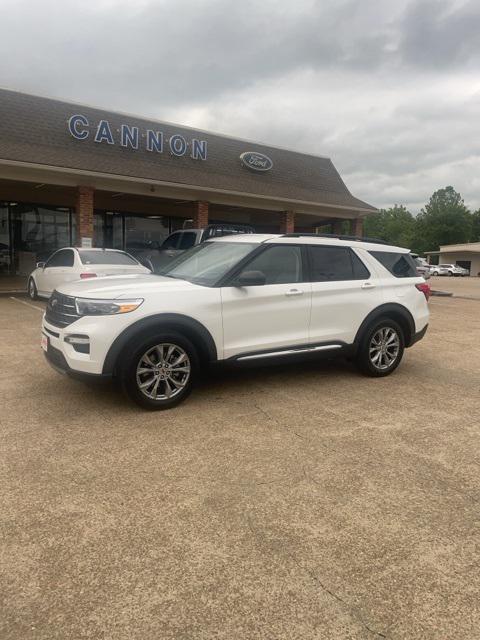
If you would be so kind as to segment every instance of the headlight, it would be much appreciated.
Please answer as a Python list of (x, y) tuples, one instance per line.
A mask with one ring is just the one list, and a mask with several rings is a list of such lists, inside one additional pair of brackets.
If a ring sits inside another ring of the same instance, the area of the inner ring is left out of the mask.
[(82, 316), (87, 315), (113, 315), (126, 313), (136, 310), (142, 303), (144, 299), (136, 299), (128, 300), (124, 299), (110, 300), (103, 300), (76, 298), (75, 302), (77, 313)]

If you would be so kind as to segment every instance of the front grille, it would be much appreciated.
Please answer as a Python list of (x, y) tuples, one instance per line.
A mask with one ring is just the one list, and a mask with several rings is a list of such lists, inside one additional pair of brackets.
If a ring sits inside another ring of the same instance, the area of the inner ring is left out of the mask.
[(64, 295), (56, 291), (54, 291), (48, 302), (45, 317), (48, 323), (58, 327), (65, 327), (71, 324), (81, 317), (76, 312), (75, 301), (74, 297)]

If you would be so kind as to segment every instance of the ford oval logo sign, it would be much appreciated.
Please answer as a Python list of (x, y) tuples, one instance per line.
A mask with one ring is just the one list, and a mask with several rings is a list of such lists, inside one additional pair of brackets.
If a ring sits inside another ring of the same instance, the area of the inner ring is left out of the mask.
[(267, 156), (261, 153), (248, 151), (241, 154), (240, 158), (243, 164), (248, 168), (257, 171), (268, 171), (273, 168), (273, 163), (271, 159)]

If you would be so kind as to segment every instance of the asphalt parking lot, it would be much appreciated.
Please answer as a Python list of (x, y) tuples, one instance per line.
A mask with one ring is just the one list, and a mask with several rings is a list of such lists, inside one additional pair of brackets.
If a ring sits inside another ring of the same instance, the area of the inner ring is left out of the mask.
[[(108, 386), (98, 390), (56, 374), (45, 362), (39, 345), (41, 310), (5, 296), (0, 299), (1, 506), (1, 639), (229, 640), (480, 638), (480, 519), (480, 300), (433, 297), (431, 327), (425, 339), (408, 352), (396, 374), (378, 381), (362, 377), (347, 362), (319, 363), (218, 373), (203, 383), (178, 409), (161, 413), (144, 413)], [(469, 283), (480, 292), (480, 278)]]

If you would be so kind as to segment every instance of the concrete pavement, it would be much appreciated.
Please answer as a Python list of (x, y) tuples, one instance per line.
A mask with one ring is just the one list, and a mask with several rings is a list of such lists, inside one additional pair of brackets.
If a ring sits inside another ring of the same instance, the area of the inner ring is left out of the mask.
[(480, 302), (453, 298), (431, 300), (432, 325), (425, 339), (408, 352), (395, 375), (377, 380), (361, 377), (349, 363), (319, 363), (218, 373), (203, 382), (184, 405), (165, 413), (145, 413), (110, 388), (96, 389), (60, 376), (48, 367), (39, 348), (40, 311), (6, 297), (0, 301), (1, 505), (1, 598), (0, 637), (4, 640), (102, 639), (109, 640), (409, 639), (478, 638), (480, 625), (479, 530), (480, 488)]

